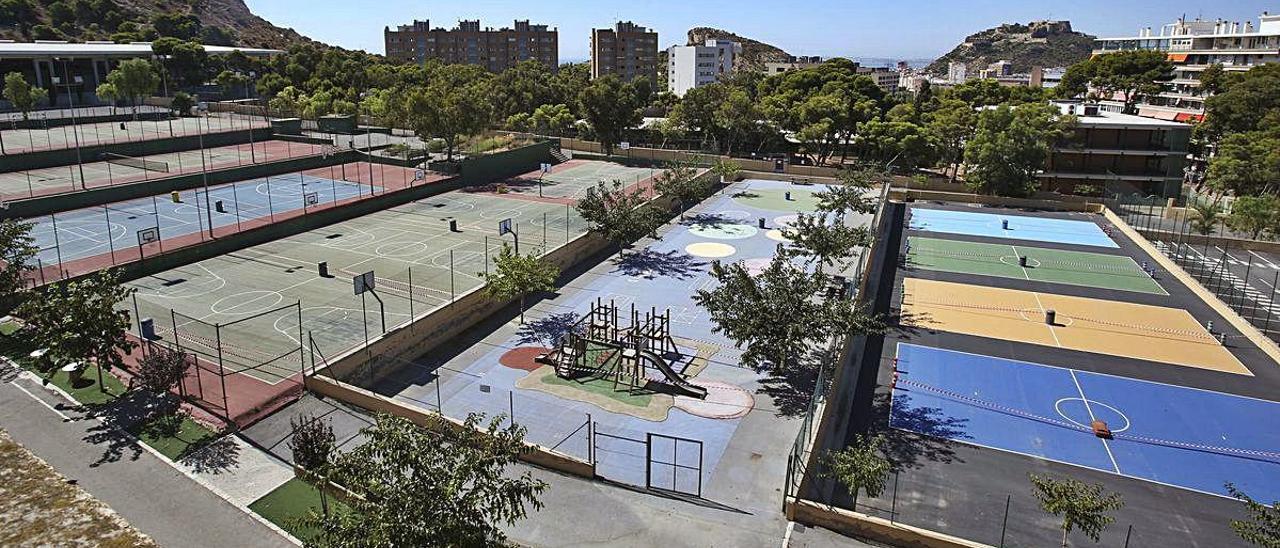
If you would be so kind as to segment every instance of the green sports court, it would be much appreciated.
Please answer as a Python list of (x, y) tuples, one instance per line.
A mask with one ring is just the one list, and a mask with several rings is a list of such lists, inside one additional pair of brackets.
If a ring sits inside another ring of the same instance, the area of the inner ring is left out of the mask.
[[(1168, 293), (1131, 258), (1126, 256), (1061, 250), (1037, 247), (984, 243), (916, 237), (910, 237), (907, 266), (921, 269), (957, 273), (992, 276), (1163, 295)], [(1020, 264), (1023, 257), (1027, 258), (1025, 267)]]

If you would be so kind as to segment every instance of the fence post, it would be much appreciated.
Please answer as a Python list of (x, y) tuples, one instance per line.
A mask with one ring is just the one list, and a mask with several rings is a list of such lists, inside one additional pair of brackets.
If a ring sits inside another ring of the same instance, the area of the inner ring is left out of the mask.
[(512, 426), (516, 425), (514, 410), (514, 391), (508, 391), (509, 397), (509, 405), (510, 421)]
[(454, 302), (456, 300), (455, 281), (455, 272), (454, 253), (453, 249), (449, 249), (450, 267), (450, 291), (451, 295), (450, 302)]
[(1011, 495), (1007, 495), (1006, 502), (1006, 506), (1003, 520), (999, 546), (1002, 547), (1005, 545), (1005, 541), (1007, 529), (1007, 524), (1009, 513), (1011, 501)]
[(414, 288), (412, 272), (412, 266), (408, 266), (408, 275), (410, 314), (410, 318), (409, 320), (411, 332), (417, 330), (414, 328), (415, 308)]
[(229, 402), (227, 394), (225, 377), (226, 375), (223, 360), (223, 354), (221, 342), (221, 337), (220, 324), (214, 324), (219, 372), (218, 371), (224, 404), (223, 411), (224, 417), (229, 424), (234, 424), (230, 417)]
[(1133, 526), (1134, 525), (1130, 524), (1127, 530), (1124, 544), (1124, 548), (1128, 548), (1129, 546)]
[(898, 495), (899, 475), (899, 471), (894, 471), (894, 476), (893, 493), (891, 505), (890, 522), (893, 523), (896, 521), (896, 503)]

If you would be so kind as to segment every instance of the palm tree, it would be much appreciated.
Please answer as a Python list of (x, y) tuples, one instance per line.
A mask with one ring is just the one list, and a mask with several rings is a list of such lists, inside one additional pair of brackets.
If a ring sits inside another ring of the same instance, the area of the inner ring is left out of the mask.
[(1222, 220), (1222, 210), (1215, 204), (1196, 203), (1193, 207), (1195, 215), (1191, 220), (1191, 228), (1198, 233), (1206, 236), (1213, 232), (1213, 231)]

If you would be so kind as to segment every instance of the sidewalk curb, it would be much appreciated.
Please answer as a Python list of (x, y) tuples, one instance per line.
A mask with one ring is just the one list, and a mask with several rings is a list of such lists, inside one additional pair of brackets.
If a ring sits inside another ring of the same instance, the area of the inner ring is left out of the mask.
[[(165, 463), (175, 470), (211, 492), (224, 501), (275, 532), (296, 546), (304, 546), (301, 541), (275, 524), (246, 507), (236, 503), (229, 496), (214, 485), (203, 478), (192, 474), (164, 455), (156, 450), (128, 431), (112, 426), (115, 431), (128, 437), (135, 444)], [(37, 384), (46, 391), (55, 394), (62, 399), (75, 406), (79, 407), (83, 405), (56, 385), (43, 383), (40, 377), (25, 369), (6, 357), (0, 355), (0, 363), (18, 370), (18, 375), (8, 383), (21, 379), (27, 380)], [(106, 423), (95, 417), (89, 417), (101, 424), (106, 425)]]

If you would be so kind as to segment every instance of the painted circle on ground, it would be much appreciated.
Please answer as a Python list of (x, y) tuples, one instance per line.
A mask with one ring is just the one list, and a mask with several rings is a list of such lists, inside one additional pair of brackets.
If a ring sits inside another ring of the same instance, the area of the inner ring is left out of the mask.
[[(733, 195), (734, 200), (744, 205), (761, 209), (775, 211), (814, 211), (819, 203), (812, 190), (793, 186), (785, 188), (751, 188), (740, 190)], [(791, 199), (786, 199), (789, 191)]]
[(698, 257), (709, 258), (723, 258), (733, 255), (737, 250), (732, 246), (727, 244), (708, 242), (700, 242), (686, 246), (685, 251), (690, 254)]
[[(1018, 257), (1014, 256), (1003, 256), (999, 257), (999, 262), (1012, 266), (1020, 266)], [(1029, 257), (1027, 259), (1027, 268), (1035, 268), (1040, 266), (1043, 264), (1036, 259)]]
[(798, 215), (785, 215), (783, 216), (775, 217), (772, 221), (773, 225), (777, 227), (788, 228), (793, 226), (798, 220)]
[(499, 358), (499, 362), (502, 366), (513, 369), (517, 369), (527, 371), (534, 371), (543, 365), (535, 361), (535, 358), (550, 351), (550, 349), (544, 347), (530, 346), (518, 347), (505, 353)]
[(1057, 400), (1054, 405), (1055, 409), (1062, 418), (1075, 425), (1087, 429), (1092, 429), (1089, 418), (1092, 410), (1092, 417), (1105, 422), (1112, 433), (1119, 433), (1128, 430), (1131, 426), (1131, 421), (1126, 415), (1114, 407), (1098, 401), (1076, 397), (1068, 397)]
[(753, 219), (752, 214), (744, 210), (727, 210), (716, 212), (714, 215), (721, 218), (732, 221), (743, 223), (747, 223)]
[(741, 261), (743, 266), (751, 276), (758, 276), (764, 272), (772, 263), (772, 259), (768, 258), (752, 258)]
[(221, 298), (210, 305), (210, 310), (215, 313), (232, 315), (241, 314), (247, 315), (263, 312), (272, 308), (283, 301), (283, 295), (276, 291), (260, 290), (237, 293)]
[(766, 236), (770, 239), (776, 241), (786, 243), (791, 242), (791, 239), (786, 236), (781, 230), (775, 229), (771, 229), (766, 232)]
[(734, 385), (718, 381), (693, 381), (693, 384), (707, 389), (707, 396), (704, 400), (682, 396), (674, 397), (674, 406), (694, 416), (713, 419), (732, 419), (744, 416), (754, 408), (755, 401), (753, 396), (746, 390)]
[(756, 227), (745, 224), (711, 223), (695, 224), (689, 229), (690, 233), (700, 237), (723, 240), (735, 240), (749, 238), (755, 236), (759, 231)]
[(414, 241), (399, 241), (386, 243), (379, 245), (375, 250), (376, 254), (383, 257), (403, 257), (426, 251), (428, 247), (426, 243)]

